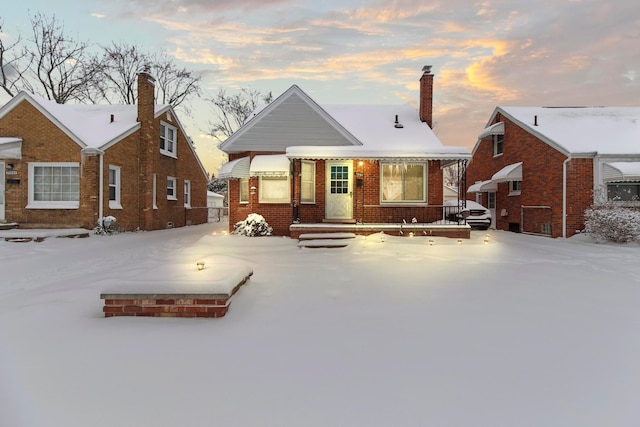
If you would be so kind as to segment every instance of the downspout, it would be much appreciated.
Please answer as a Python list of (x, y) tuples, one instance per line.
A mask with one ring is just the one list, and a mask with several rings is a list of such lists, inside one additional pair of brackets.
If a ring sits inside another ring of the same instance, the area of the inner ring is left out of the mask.
[(563, 180), (562, 213), (562, 237), (565, 238), (567, 237), (567, 211), (566, 213), (567, 205), (567, 166), (571, 159), (570, 154), (563, 163)]
[(98, 214), (100, 219), (103, 218), (104, 205), (103, 201), (104, 177), (103, 170), (104, 172), (104, 153), (102, 150), (99, 154), (99, 204), (98, 206), (99, 210)]

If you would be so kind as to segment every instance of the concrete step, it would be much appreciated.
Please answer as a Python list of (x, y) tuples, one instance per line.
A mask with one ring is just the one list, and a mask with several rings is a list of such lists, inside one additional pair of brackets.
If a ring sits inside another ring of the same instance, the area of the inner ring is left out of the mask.
[(306, 240), (327, 239), (338, 240), (349, 239), (353, 239), (357, 236), (353, 233), (345, 232), (336, 232), (334, 233), (313, 233), (301, 234), (297, 239), (301, 241)]

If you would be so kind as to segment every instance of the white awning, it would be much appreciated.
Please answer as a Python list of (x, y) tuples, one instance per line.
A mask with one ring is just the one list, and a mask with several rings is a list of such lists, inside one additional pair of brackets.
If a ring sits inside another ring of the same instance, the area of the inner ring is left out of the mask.
[(21, 138), (7, 137), (0, 137), (0, 159), (22, 159), (21, 152), (22, 140)]
[(610, 163), (604, 163), (602, 173), (604, 182), (640, 181), (640, 162), (614, 162)]
[(511, 164), (503, 168), (492, 176), (491, 181), (494, 181), (496, 183), (512, 181), (522, 181), (522, 162), (518, 162), (520, 163)]
[(467, 193), (488, 192), (493, 192), (497, 191), (497, 183), (491, 180), (484, 181), (479, 181), (475, 183), (468, 188)]
[(480, 134), (478, 138), (481, 139), (494, 135), (504, 135), (504, 123), (502, 122), (498, 122), (484, 129), (482, 133)]
[(254, 157), (251, 163), (249, 172), (250, 176), (288, 176), (290, 169), (290, 162), (286, 155), (280, 154), (282, 155), (259, 155)]
[(249, 177), (249, 157), (244, 157), (242, 158), (233, 160), (223, 165), (220, 169), (218, 176), (219, 179), (247, 178)]

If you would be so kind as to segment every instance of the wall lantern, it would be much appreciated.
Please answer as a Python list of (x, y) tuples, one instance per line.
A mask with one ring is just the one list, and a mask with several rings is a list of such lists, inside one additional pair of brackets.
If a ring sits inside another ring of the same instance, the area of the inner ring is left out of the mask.
[(250, 194), (254, 195), (256, 194), (256, 190), (257, 190), (255, 186), (252, 186), (250, 189)]
[(204, 269), (205, 263), (202, 261), (198, 261), (196, 264), (197, 270), (200, 271)]

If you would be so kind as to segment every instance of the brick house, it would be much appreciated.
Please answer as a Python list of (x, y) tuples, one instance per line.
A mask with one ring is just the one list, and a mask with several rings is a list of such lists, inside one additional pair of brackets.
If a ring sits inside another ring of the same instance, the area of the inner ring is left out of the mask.
[(541, 234), (556, 237), (569, 237), (584, 228), (584, 212), (593, 202), (594, 191), (601, 191), (617, 203), (636, 205), (640, 191), (640, 108), (623, 107), (496, 107), (472, 152), (473, 157), (467, 169), (467, 194), (492, 210), (495, 229)]
[(449, 224), (448, 228), (442, 224), (443, 178), (442, 167), (453, 162), (466, 162), (471, 156), (466, 148), (443, 146), (431, 129), (432, 113), (433, 75), (426, 66), (420, 81), (420, 112), (409, 105), (319, 105), (297, 86), (292, 86), (270, 104), (258, 111), (237, 131), (218, 147), (229, 155), (229, 161), (220, 170), (219, 177), (229, 179), (229, 220), (231, 229), (236, 222), (243, 220), (251, 213), (261, 214), (274, 230), (274, 234), (296, 237), (303, 231), (338, 230), (360, 233), (399, 231), (405, 222), (419, 224), (424, 234), (468, 237), (469, 229), (467, 225)]
[(22, 91), (0, 109), (0, 177), (0, 222), (17, 224), (23, 228), (94, 228), (99, 218), (113, 216), (124, 230), (151, 230), (207, 222), (207, 175), (196, 154), (193, 146), (171, 106), (156, 105), (154, 101), (154, 80), (146, 71), (138, 74), (138, 105), (96, 105), (58, 104)]

